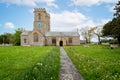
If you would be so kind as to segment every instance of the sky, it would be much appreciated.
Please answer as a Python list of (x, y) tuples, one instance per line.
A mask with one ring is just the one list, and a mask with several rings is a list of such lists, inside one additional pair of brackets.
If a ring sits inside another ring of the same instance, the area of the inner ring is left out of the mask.
[(79, 29), (83, 27), (92, 27), (96, 26), (103, 25), (113, 18), (114, 17), (113, 15), (115, 11), (114, 10), (113, 11), (114, 7), (118, 1), (119, 0), (0, 0), (0, 34), (3, 34), (7, 32), (10, 33), (14, 33), (17, 28), (22, 28), (26, 30), (31, 30), (33, 29), (34, 13), (33, 15), (34, 8), (46, 8), (47, 11), (50, 15), (50, 21), (51, 31), (76, 31), (78, 27), (78, 29)]

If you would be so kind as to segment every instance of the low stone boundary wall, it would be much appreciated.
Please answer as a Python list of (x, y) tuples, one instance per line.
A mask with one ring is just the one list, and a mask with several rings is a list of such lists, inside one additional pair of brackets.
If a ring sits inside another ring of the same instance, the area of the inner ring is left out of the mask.
[(113, 49), (118, 47), (118, 44), (110, 44), (110, 48)]

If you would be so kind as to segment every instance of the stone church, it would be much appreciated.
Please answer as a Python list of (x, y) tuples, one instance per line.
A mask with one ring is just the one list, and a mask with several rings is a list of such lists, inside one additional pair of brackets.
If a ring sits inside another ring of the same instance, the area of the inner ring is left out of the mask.
[(32, 31), (28, 31), (24, 30), (21, 35), (21, 45), (24, 46), (48, 46), (46, 45), (50, 46), (48, 45), (52, 46), (51, 45), (55, 46), (59, 46), (72, 45), (80, 45), (80, 35), (76, 32), (51, 32), (50, 29), (50, 14), (47, 13), (45, 8), (35, 8), (34, 11), (34, 18), (33, 29)]

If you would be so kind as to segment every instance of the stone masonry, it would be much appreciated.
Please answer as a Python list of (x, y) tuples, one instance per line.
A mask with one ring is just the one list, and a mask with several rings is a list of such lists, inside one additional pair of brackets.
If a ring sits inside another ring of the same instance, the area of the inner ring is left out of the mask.
[(50, 29), (50, 14), (48, 14), (45, 8), (35, 8), (34, 11), (34, 19), (33, 26), (33, 30), (31, 31), (24, 30), (21, 35), (21, 46), (44, 46), (49, 45), (58, 46), (73, 45), (80, 45), (80, 35), (76, 32), (51, 32)]

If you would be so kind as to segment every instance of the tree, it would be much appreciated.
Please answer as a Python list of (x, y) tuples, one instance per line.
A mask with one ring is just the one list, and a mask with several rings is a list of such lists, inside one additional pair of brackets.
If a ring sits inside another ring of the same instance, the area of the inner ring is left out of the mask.
[(114, 9), (115, 10), (117, 11), (113, 14), (115, 15), (113, 16), (120, 17), (120, 2), (119, 0)]
[(4, 42), (4, 35), (2, 33), (0, 36), (0, 44), (3, 44)]
[(21, 43), (20, 39), (21, 41), (20, 37), (23, 30), (24, 29), (19, 28), (17, 29), (16, 29), (14, 34), (9, 33), (5, 33), (0, 35), (0, 44), (9, 44), (20, 45), (20, 41)]
[(0, 36), (0, 44), (12, 44), (13, 42), (13, 34), (9, 33), (5, 33), (1, 35)]
[(80, 32), (82, 36), (85, 40), (86, 43), (90, 43), (91, 42), (91, 38), (93, 35), (91, 30), (92, 29), (88, 27), (84, 27), (80, 29)]
[(115, 8), (113, 9), (117, 11), (114, 13), (115, 18), (114, 18), (110, 21), (104, 25), (103, 29), (102, 33), (103, 31), (103, 36), (110, 36), (116, 38), (117, 38), (119, 44), (120, 46), (120, 2), (119, 0), (115, 7)]
[(96, 27), (91, 27), (88, 31), (88, 39), (90, 44), (91, 40), (91, 39), (94, 35), (94, 33), (93, 33)]
[(10, 44), (14, 43), (13, 42), (13, 34), (9, 33), (6, 33), (4, 34), (5, 38), (5, 43)]
[(92, 28), (93, 34), (95, 34), (98, 38), (98, 44), (101, 44), (101, 39), (100, 38), (102, 35), (102, 27), (98, 26)]
[(88, 29), (87, 31), (88, 28), (87, 27), (83, 27), (79, 30), (81, 35), (82, 35), (83, 39), (85, 39), (85, 43), (88, 43), (88, 34), (87, 36), (88, 32), (87, 34)]
[(98, 43), (101, 44), (100, 39), (100, 38), (102, 35), (102, 27), (98, 26), (89, 28), (87, 27), (81, 28), (81, 32), (83, 37), (86, 41), (86, 43), (90, 43), (91, 41), (91, 39), (95, 34), (98, 38)]
[(19, 28), (15, 30), (14, 39), (14, 45), (20, 45), (21, 40), (20, 37), (21, 39), (21, 34), (23, 30), (22, 28)]

